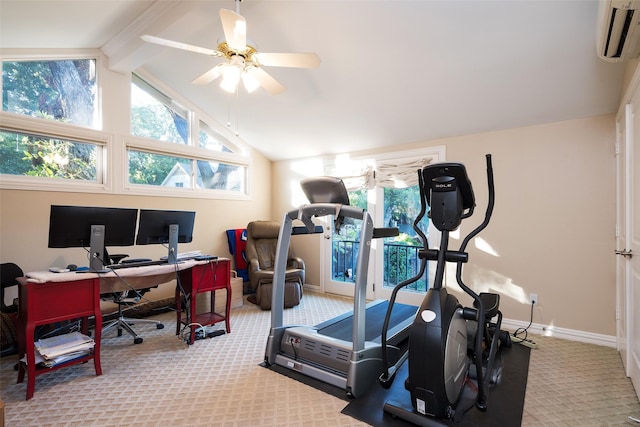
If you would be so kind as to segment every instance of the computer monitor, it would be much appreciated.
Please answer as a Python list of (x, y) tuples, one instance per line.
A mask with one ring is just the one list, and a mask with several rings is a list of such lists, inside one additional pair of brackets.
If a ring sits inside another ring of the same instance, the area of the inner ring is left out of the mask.
[(119, 208), (51, 205), (50, 216), (48, 248), (90, 247), (90, 271), (102, 271), (105, 265), (111, 264), (106, 251), (106, 246), (132, 246), (134, 242), (138, 210), (130, 208)]
[(141, 209), (139, 223), (138, 232), (136, 240), (136, 245), (161, 244), (168, 244), (168, 254), (167, 258), (169, 263), (177, 263), (178, 248), (178, 243), (188, 243), (192, 241), (195, 216), (195, 212), (189, 211), (155, 210)]

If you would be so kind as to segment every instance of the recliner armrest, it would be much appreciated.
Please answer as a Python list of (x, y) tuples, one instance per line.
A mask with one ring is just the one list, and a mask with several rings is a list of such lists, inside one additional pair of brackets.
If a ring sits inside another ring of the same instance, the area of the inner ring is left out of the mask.
[(260, 271), (260, 267), (258, 259), (253, 258), (248, 260), (249, 262), (249, 269), (252, 271)]
[(298, 257), (293, 257), (288, 260), (288, 266), (290, 267), (297, 268), (303, 270), (305, 270), (305, 264), (302, 258)]

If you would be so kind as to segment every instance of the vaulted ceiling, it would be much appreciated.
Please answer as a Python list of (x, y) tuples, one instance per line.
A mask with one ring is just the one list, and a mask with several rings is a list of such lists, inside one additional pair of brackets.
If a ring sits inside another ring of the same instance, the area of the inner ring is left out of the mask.
[(0, 5), (0, 49), (21, 48), (100, 48), (109, 57), (109, 68), (126, 73), (142, 67), (225, 125), (231, 113), (231, 126), (243, 140), (273, 160), (379, 148), (446, 137), (609, 114), (617, 110), (625, 64), (611, 64), (598, 58), (595, 47), (597, 6), (596, 0), (551, 1), (547, 0), (460, 0), (438, 1), (359, 0), (345, 1), (311, 0), (245, 0), (240, 3), (240, 14), (246, 18), (248, 36), (262, 52), (317, 52), (322, 62), (317, 69), (265, 68), (287, 88), (283, 94), (272, 95), (261, 89), (248, 95), (241, 87), (237, 98), (222, 91), (217, 81), (203, 87), (189, 82), (221, 61), (217, 58), (146, 43), (139, 36), (148, 34), (214, 49), (223, 33), (218, 12), (220, 8), (237, 10), (234, 0), (156, 0), (1, 0)]

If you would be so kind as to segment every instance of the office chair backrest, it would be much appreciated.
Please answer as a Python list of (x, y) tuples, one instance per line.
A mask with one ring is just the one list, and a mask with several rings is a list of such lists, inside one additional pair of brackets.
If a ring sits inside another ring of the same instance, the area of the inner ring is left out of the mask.
[(17, 278), (24, 276), (24, 272), (19, 266), (14, 263), (2, 263), (0, 266), (0, 283), (1, 311), (5, 313), (13, 313), (17, 312), (18, 308), (16, 304), (8, 306), (5, 303), (5, 288), (18, 285)]

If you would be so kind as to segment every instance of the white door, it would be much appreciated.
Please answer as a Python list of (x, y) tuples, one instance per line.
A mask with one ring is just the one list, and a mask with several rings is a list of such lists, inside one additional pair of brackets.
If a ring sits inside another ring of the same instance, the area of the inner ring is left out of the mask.
[(640, 239), (640, 172), (635, 166), (640, 164), (640, 90), (636, 90), (630, 104), (626, 109), (622, 135), (625, 137), (619, 141), (618, 180), (618, 190), (619, 226), (620, 230), (617, 249), (618, 257), (617, 283), (618, 283), (619, 320), (618, 337), (622, 356), (627, 374), (631, 379), (638, 395), (640, 395)]
[[(325, 224), (323, 255), (326, 259), (323, 279), (325, 292), (353, 297), (356, 271), (356, 264), (359, 248), (359, 244), (362, 221), (357, 219), (347, 218), (340, 224), (335, 224), (333, 215), (322, 218)], [(369, 191), (364, 189), (355, 191), (349, 191), (351, 205), (369, 210)], [(368, 274), (370, 280), (374, 258), (370, 256)], [(368, 288), (366, 297), (370, 298), (370, 292)]]
[[(373, 295), (375, 299), (390, 299), (394, 286), (419, 275), (421, 261), (418, 256), (418, 251), (422, 248), (423, 242), (414, 228), (413, 224), (421, 209), (421, 203), (418, 185), (406, 188), (377, 188), (376, 198), (379, 202), (375, 206), (375, 224), (379, 227), (397, 227), (399, 231), (399, 237), (376, 239), (372, 244), (375, 267)], [(425, 272), (419, 279), (405, 287), (397, 295), (397, 302), (419, 306), (424, 298), (426, 291), (433, 280), (435, 268), (435, 262), (428, 262)], [(439, 243), (439, 232), (432, 226), (425, 211), (424, 216), (419, 224), (419, 228), (429, 240), (429, 248), (437, 248)]]
[(628, 374), (634, 385), (637, 394), (640, 395), (640, 216), (640, 157), (640, 90), (637, 90), (632, 103), (634, 107), (633, 116), (633, 139), (627, 143), (626, 152), (629, 181), (631, 191), (627, 191), (626, 211), (629, 218), (627, 222), (631, 228), (628, 232), (629, 240), (627, 244), (629, 251), (633, 256), (625, 256), (630, 266), (630, 285), (627, 291), (628, 345), (629, 361)]
[[(627, 158), (626, 153), (627, 139), (626, 132), (631, 130), (633, 126), (627, 124), (631, 119), (631, 105), (627, 105), (625, 112), (621, 119), (617, 121), (616, 158), (616, 192), (617, 196), (616, 217), (616, 254), (621, 254), (626, 250), (627, 244), (629, 227), (627, 223), (628, 215), (626, 211), (627, 205), (627, 199), (626, 192), (628, 187), (627, 183), (628, 179), (626, 162)], [(624, 256), (616, 256), (616, 326), (617, 344), (626, 372), (628, 365), (628, 342), (627, 295), (630, 264)]]
[[(405, 187), (410, 184), (407, 175), (417, 182), (417, 170), (430, 162), (444, 161), (444, 147), (432, 147), (364, 159), (351, 159), (348, 166), (359, 165), (349, 173), (338, 166), (326, 172), (330, 175), (353, 177), (355, 170), (367, 165), (375, 167), (376, 185), (372, 188), (349, 191), (350, 204), (367, 210), (373, 221), (374, 226), (379, 228), (398, 227), (402, 233), (399, 239), (388, 239), (382, 238), (372, 239), (369, 258), (366, 296), (367, 300), (388, 299), (395, 284), (414, 274), (418, 248), (422, 242), (417, 239), (412, 228), (413, 222), (420, 209), (419, 191), (417, 185), (409, 188), (389, 188), (389, 185), (379, 185), (378, 180), (389, 180), (406, 183), (396, 187)], [(340, 236), (335, 232), (331, 218), (325, 218), (324, 253), (325, 266), (322, 280), (326, 292), (349, 296), (354, 296), (355, 270), (355, 262), (359, 245), (360, 225), (362, 221), (347, 219), (341, 227)], [(420, 283), (408, 288), (397, 298), (398, 302), (419, 305), (423, 298), (430, 279), (423, 279)], [(440, 235), (432, 230), (429, 236), (431, 247), (437, 247)], [(424, 223), (428, 222), (425, 215)]]

